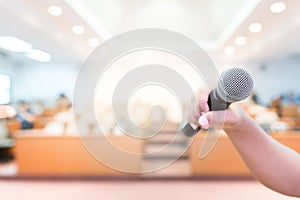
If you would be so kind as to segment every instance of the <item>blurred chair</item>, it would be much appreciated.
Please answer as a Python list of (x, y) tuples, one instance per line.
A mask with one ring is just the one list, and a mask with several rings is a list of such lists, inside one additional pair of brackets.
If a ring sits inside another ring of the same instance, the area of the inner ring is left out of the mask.
[(288, 104), (286, 105), (282, 105), (281, 107), (282, 117), (292, 117), (296, 118), (298, 115), (298, 105), (296, 104)]

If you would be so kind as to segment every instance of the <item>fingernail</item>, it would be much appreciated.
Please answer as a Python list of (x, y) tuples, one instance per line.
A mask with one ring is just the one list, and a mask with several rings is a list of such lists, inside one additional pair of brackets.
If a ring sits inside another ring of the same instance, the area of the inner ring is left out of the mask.
[(201, 116), (198, 121), (198, 122), (201, 126), (202, 128), (207, 129), (209, 125), (208, 119), (204, 116)]

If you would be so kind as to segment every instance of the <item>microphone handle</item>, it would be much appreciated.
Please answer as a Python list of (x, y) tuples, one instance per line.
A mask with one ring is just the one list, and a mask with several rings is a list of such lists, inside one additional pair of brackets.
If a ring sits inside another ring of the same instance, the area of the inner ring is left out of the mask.
[[(216, 90), (216, 89), (211, 91), (208, 98), (208, 102), (209, 110), (212, 111), (226, 110), (229, 107), (230, 103), (225, 101), (220, 98)], [(183, 126), (181, 130), (187, 137), (191, 137), (193, 136), (201, 130), (201, 129), (202, 128), (197, 125), (186, 122)]]

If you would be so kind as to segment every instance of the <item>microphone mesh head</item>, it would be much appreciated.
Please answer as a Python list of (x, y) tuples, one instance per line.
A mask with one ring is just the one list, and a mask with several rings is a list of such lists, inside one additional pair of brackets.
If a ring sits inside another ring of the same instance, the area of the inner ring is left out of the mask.
[(242, 100), (247, 98), (251, 93), (252, 92), (254, 83), (251, 75), (248, 71), (242, 68), (234, 67), (236, 68), (231, 68), (222, 72), (218, 83), (217, 90), (218, 95), (225, 101), (231, 103), (233, 102)]

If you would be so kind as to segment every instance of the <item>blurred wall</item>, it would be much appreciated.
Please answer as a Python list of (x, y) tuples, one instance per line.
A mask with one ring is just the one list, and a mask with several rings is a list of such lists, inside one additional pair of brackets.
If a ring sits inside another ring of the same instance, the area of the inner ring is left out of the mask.
[(37, 101), (42, 101), (48, 103), (53, 103), (58, 96), (58, 94), (62, 92), (71, 98), (72, 98), (73, 89), (77, 74), (78, 70), (74, 65), (61, 65), (49, 64), (37, 63), (31, 62), (33, 63), (26, 64), (15, 62), (7, 56), (0, 55), (0, 73), (6, 74), (10, 76), (12, 84), (12, 88), (11, 93), (13, 102), (20, 100)]
[(21, 99), (30, 100), (39, 100), (47, 102), (52, 101), (52, 102), (57, 98), (59, 93), (64, 93), (72, 99), (73, 88), (76, 80), (77, 72), (76, 68), (71, 65), (40, 64), (26, 64), (28, 65), (18, 66), (14, 68), (15, 72), (13, 76), (14, 86), (14, 99), (17, 100)]
[(300, 56), (292, 56), (292, 57), (277, 59), (260, 64), (256, 64), (248, 68), (251, 73), (253, 74), (255, 83), (255, 91), (262, 103), (266, 105), (270, 102), (273, 97), (283, 93), (285, 94), (289, 92), (293, 92), (300, 95)]
[[(78, 69), (73, 65), (58, 65), (52, 64), (34, 63), (23, 65), (13, 62), (9, 59), (1, 55), (0, 56), (0, 73), (8, 74), (12, 80), (12, 96), (13, 102), (20, 99), (31, 100), (39, 100), (47, 102), (53, 102), (57, 97), (60, 92), (66, 93), (72, 99), (73, 88), (77, 77)], [(277, 59), (263, 63), (253, 64), (248, 67), (248, 70), (253, 74), (255, 82), (255, 91), (259, 97), (261, 102), (266, 105), (270, 102), (273, 97), (280, 94), (289, 92), (300, 93), (300, 56), (294, 56), (290, 57)], [(107, 88), (104, 93), (108, 93), (112, 88)], [(111, 77), (108, 82), (112, 82)], [(121, 77), (116, 76), (117, 79)]]
[(14, 68), (13, 62), (12, 62), (8, 59), (7, 58), (4, 54), (0, 54), (0, 73), (6, 74), (12, 76), (13, 72), (13, 68)]

